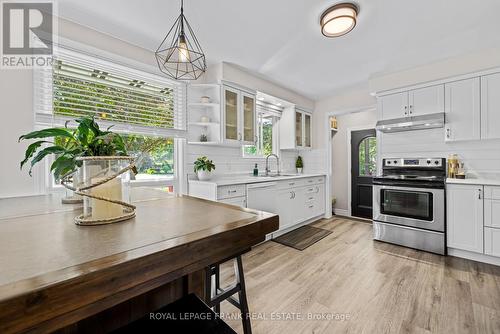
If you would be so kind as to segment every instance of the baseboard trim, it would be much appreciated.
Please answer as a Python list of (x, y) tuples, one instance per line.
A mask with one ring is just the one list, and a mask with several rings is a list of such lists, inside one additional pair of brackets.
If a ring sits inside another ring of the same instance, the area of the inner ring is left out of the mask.
[(483, 254), (462, 250), (452, 248), (448, 248), (448, 255), (467, 259), (475, 261), (480, 262), (486, 263), (498, 266), (500, 266), (500, 258)]
[(334, 209), (335, 215), (338, 215), (345, 216), (349, 217), (349, 213), (348, 210), (338, 209)]

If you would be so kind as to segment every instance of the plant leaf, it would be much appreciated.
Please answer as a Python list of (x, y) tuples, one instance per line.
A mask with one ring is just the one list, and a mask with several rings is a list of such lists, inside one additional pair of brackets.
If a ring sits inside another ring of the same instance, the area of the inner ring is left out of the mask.
[(73, 158), (62, 155), (55, 160), (51, 167), (51, 170), (53, 170), (54, 176), (56, 180), (60, 180), (61, 176), (73, 171), (75, 171), (77, 166), (76, 162)]
[(29, 171), (29, 175), (31, 176), (34, 165), (40, 161), (46, 156), (50, 154), (62, 154), (66, 152), (66, 148), (59, 146), (50, 146), (38, 152), (32, 160), (31, 162), (31, 166)]
[(41, 130), (37, 131), (34, 131), (24, 135), (20, 136), (18, 140), (19, 141), (27, 139), (45, 138), (52, 137), (62, 137), (74, 139), (73, 135), (69, 130), (61, 128), (50, 128)]
[(37, 141), (29, 145), (25, 153), (25, 157), (23, 161), (21, 161), (20, 165), (20, 169), (22, 169), (24, 165), (34, 154), (43, 143), (50, 143), (49, 141), (45, 141), (41, 140), (43, 141)]

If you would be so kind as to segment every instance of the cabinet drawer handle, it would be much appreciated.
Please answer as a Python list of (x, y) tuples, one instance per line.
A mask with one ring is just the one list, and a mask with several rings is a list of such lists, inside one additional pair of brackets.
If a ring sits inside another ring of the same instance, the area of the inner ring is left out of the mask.
[(312, 180), (308, 180), (309, 183), (312, 183), (314, 181)]
[(318, 187), (316, 187), (316, 193), (319, 193), (320, 188)]
[(313, 208), (315, 206), (313, 205), (309, 205), (309, 208)]
[(312, 192), (313, 190), (313, 188), (311, 188), (307, 190), (309, 191), (307, 192)]
[(315, 198), (313, 197), (309, 197), (309, 200), (313, 200)]
[(229, 195), (231, 193), (235, 193), (238, 191), (236, 190), (228, 190)]
[(295, 183), (293, 182), (289, 183), (287, 183), (291, 186), (295, 185)]

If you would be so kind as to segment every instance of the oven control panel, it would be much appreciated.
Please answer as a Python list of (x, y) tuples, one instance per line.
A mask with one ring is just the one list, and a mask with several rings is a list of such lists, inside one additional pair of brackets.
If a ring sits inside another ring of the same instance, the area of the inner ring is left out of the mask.
[(383, 162), (384, 167), (434, 167), (432, 168), (439, 167), (443, 167), (443, 159), (439, 158), (385, 158)]

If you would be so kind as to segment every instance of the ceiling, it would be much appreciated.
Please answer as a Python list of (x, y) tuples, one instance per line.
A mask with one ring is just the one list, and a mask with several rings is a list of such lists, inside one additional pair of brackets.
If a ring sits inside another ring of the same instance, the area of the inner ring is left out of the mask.
[[(318, 100), (350, 87), (366, 86), (368, 78), (375, 73), (392, 72), (487, 48), (500, 47), (500, 21), (497, 16), (500, 11), (500, 0), (471, 0), (359, 0), (360, 12), (357, 26), (351, 33), (339, 38), (329, 39), (322, 36), (318, 22), (321, 12), (339, 1), (306, 0), (185, 0), (185, 14), (196, 34), (206, 54), (208, 64), (224, 61), (234, 63), (312, 99)], [(172, 0), (140, 0), (133, 1), (113, 0), (58, 0), (58, 10), (60, 16), (148, 49), (155, 50), (179, 13), (179, 2)]]

